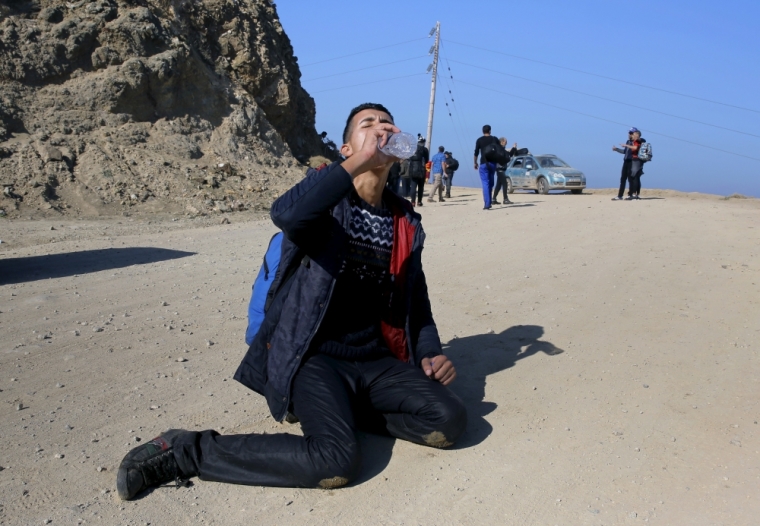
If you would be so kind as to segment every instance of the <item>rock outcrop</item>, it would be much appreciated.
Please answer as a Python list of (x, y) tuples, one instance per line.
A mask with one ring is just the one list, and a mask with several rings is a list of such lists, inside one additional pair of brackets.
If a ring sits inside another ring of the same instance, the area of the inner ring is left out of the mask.
[(274, 5), (266, 0), (111, 0), (62, 2), (53, 0), (6, 0), (0, 4), (0, 183), (3, 187), (0, 205), (7, 215), (41, 211), (94, 215), (133, 210), (199, 213), (268, 207), (274, 197), (304, 174), (301, 162), (322, 152), (322, 141), (314, 129), (315, 103), (300, 85), (300, 72), (289, 40), (279, 22)]

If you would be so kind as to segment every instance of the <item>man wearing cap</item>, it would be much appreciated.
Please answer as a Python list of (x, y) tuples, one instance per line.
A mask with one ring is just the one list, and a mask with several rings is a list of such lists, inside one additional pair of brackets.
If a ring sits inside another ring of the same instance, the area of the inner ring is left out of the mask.
[[(613, 146), (612, 149), (619, 153), (624, 154), (624, 162), (621, 172), (620, 185), (618, 195), (611, 200), (623, 200), (623, 196), (625, 192), (626, 182), (629, 181), (631, 174), (631, 169), (633, 158), (635, 152), (626, 146), (633, 146), (633, 134), (637, 132), (640, 134), (639, 130), (633, 126), (628, 132), (629, 138), (625, 145), (621, 145), (621, 147)], [(629, 183), (629, 193), (631, 190), (631, 183)]]

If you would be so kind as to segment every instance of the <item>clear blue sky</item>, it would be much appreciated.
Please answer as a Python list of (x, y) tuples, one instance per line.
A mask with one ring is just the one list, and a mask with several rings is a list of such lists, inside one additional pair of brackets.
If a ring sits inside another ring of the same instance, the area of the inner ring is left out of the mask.
[[(283, 0), (276, 5), (282, 23), (291, 40), (302, 71), (302, 84), (317, 102), (317, 131), (325, 131), (338, 143), (349, 109), (365, 101), (381, 102), (391, 110), (400, 129), (425, 134), (430, 92), (430, 75), (423, 74), (431, 59), (427, 54), (434, 39), (425, 39), (337, 60), (328, 59), (427, 36), (437, 20), (441, 22), (443, 48), (432, 147), (443, 145), (461, 161), (458, 184), (477, 185), (477, 176), (471, 166), (474, 143), (483, 124), (492, 124), (494, 133), (538, 153), (553, 153), (586, 173), (590, 187), (617, 187), (622, 156), (611, 151), (612, 145), (626, 140), (628, 126), (637, 126), (653, 146), (654, 160), (646, 166), (642, 186), (723, 194), (739, 193), (760, 197), (760, 162), (703, 148), (698, 143), (760, 159), (760, 46), (756, 37), (760, 23), (760, 4), (757, 0), (604, 2), (600, 1), (403, 1), (365, 2), (350, 0), (323, 2)], [(755, 110), (746, 111), (631, 85), (460, 45), (465, 44)], [(755, 135), (746, 135), (651, 112), (645, 108)], [(616, 122), (606, 122), (526, 100), (533, 100)], [(639, 107), (622, 105), (566, 90), (573, 90)], [(474, 66), (509, 74), (485, 71)]]

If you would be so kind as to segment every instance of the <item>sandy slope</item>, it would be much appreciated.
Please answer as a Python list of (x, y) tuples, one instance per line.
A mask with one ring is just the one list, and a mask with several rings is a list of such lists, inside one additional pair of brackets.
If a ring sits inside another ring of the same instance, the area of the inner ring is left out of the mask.
[(357, 484), (334, 491), (238, 487), (199, 482), (186, 489), (161, 488), (135, 502), (123, 503), (115, 495), (115, 470), (127, 449), (169, 427), (215, 428), (223, 432), (298, 432), (298, 427), (273, 422), (262, 398), (230, 380), (244, 349), (245, 309), (253, 276), (273, 227), (267, 222), (234, 216), (230, 225), (178, 221), (0, 222), (0, 452), (0, 524), (165, 524), (668, 524), (756, 524), (760, 513), (760, 364), (760, 201), (645, 190), (654, 198), (637, 202), (610, 202), (610, 190), (583, 196), (515, 194), (516, 205), (483, 212), (477, 190), (458, 189), (455, 199), (422, 208), (428, 239), (424, 259), (434, 312), (449, 355), (457, 362), (460, 376), (453, 388), (466, 401), (471, 416), (467, 434), (456, 448), (444, 452), (376, 436), (363, 436), (364, 470)]

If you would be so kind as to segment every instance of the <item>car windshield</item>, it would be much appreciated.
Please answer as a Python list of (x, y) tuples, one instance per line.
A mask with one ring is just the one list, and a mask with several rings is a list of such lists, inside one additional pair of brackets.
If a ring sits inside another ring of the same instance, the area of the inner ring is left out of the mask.
[(540, 164), (541, 168), (562, 167), (570, 167), (565, 162), (560, 159), (556, 157), (538, 157), (537, 159)]

